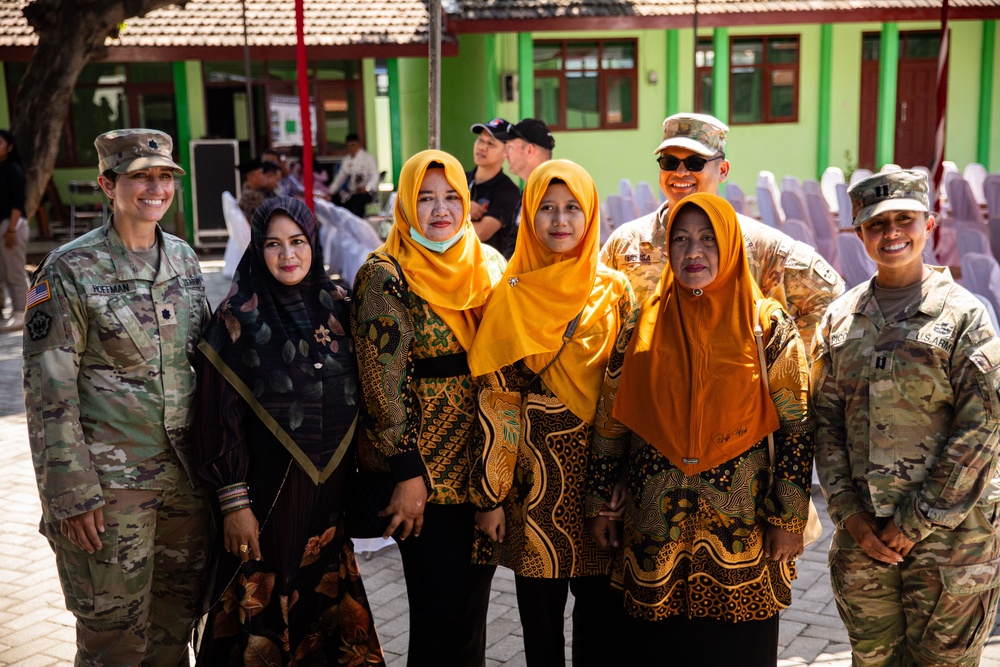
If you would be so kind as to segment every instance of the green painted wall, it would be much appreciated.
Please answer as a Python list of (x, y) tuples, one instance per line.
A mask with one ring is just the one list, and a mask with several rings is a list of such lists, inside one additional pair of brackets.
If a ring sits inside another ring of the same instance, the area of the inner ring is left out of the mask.
[(0, 62), (0, 128), (10, 128), (10, 106), (7, 94), (7, 86), (5, 69)]
[(1000, 21), (995, 21), (997, 37), (994, 48), (993, 67), (994, 80), (992, 100), (992, 117), (990, 144), (988, 169), (993, 171), (1000, 170)]
[(487, 54), (485, 42), (498, 40), (486, 40), (484, 35), (462, 35), (460, 41), (460, 57), (446, 57), (442, 61), (441, 82), (442, 86), (441, 115), (441, 149), (455, 156), (467, 170), (473, 168), (472, 147), (476, 136), (469, 131), (472, 123), (484, 123), (491, 119), (489, 106), (490, 94), (495, 99), (499, 99), (499, 80), (490, 73), (490, 60), (495, 58), (495, 54)]
[[(428, 102), (428, 61), (423, 58), (399, 58), (399, 73), (402, 159), (404, 163), (412, 155), (427, 148), (428, 144), (427, 110)], [(445, 99), (444, 88), (441, 96)]]
[[(946, 134), (945, 153), (946, 159), (954, 161), (961, 169), (969, 162), (977, 160), (979, 83), (982, 53), (982, 23), (977, 21), (950, 22), (951, 36), (947, 108), (950, 117), (946, 118)], [(994, 108), (994, 118), (1000, 109)]]

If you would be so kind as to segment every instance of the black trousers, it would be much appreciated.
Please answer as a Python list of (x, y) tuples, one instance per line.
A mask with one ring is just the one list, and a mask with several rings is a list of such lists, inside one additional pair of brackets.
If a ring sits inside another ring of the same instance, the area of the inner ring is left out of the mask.
[(475, 525), (474, 521), (475, 507), (468, 503), (457, 505), (440, 505), (428, 503), (425, 507), (423, 528), (419, 537), (410, 536), (399, 544), (407, 589), (410, 625), (407, 667), (483, 667), (485, 663), (486, 623), (491, 584), (495, 566), (474, 565), (471, 561)]
[(603, 667), (620, 664), (621, 654), (620, 637), (625, 615), (620, 597), (611, 591), (608, 576), (592, 576), (567, 579), (546, 579), (515, 576), (515, 584), (525, 648), (525, 659), (527, 667), (560, 667), (565, 665), (564, 616), (568, 592), (575, 597), (573, 613), (572, 663), (576, 667)]
[(765, 620), (734, 623), (708, 618), (689, 618), (677, 616), (660, 621), (651, 622), (628, 617), (626, 621), (625, 645), (631, 653), (621, 664), (634, 664), (652, 667), (686, 667), (694, 664), (700, 667), (730, 667), (735, 664), (744, 667), (776, 667), (777, 657), (779, 616), (776, 614)]
[(347, 200), (342, 203), (338, 196), (333, 198), (333, 203), (347, 209), (356, 216), (363, 218), (365, 217), (365, 209), (368, 203), (373, 201), (372, 195), (366, 193), (352, 194)]

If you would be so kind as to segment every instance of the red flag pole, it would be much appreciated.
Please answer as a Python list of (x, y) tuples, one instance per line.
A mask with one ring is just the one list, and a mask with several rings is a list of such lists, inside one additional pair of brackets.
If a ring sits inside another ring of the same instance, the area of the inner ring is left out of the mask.
[(947, 102), (947, 84), (949, 59), (948, 0), (943, 0), (941, 20), (941, 33), (936, 85), (936, 119), (935, 152), (932, 167), (933, 189), (933, 210), (939, 212), (943, 187), (945, 140), (945, 121)]
[(313, 182), (313, 147), (310, 108), (308, 69), (304, 36), (304, 0), (295, 0), (296, 44), (297, 78), (300, 113), (303, 140), (302, 153), (303, 180), (305, 203), (314, 213)]

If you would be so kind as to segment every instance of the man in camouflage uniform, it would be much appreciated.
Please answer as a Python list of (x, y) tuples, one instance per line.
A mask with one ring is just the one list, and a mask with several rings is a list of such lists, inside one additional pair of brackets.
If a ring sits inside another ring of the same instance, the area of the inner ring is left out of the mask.
[(924, 267), (921, 254), (935, 221), (928, 213), (927, 178), (915, 172), (880, 173), (857, 183), (850, 191), (854, 226), (879, 270), (872, 281), (854, 288), (831, 305), (818, 330), (815, 350), (813, 395), (817, 420), (816, 463), (836, 529), (829, 557), (831, 582), (838, 608), (851, 638), (854, 666), (912, 665), (977, 666), (986, 639), (992, 631), (1000, 590), (1000, 479), (997, 475), (1000, 372), (1000, 345), (986, 312), (975, 296), (954, 283), (946, 269)]
[(41, 529), (54, 550), (67, 607), (77, 617), (77, 665), (187, 665), (189, 634), (200, 609), (210, 535), (209, 504), (192, 483), (190, 459), (195, 347), (209, 312), (197, 257), (185, 242), (162, 231), (157, 223), (172, 201), (174, 173), (185, 173), (171, 160), (171, 138), (154, 130), (121, 130), (103, 134), (95, 142), (100, 158), (100, 184), (112, 202), (114, 213), (105, 225), (53, 251), (37, 269), (29, 288), (23, 348), (25, 401), (33, 459), (43, 510)]
[[(604, 244), (600, 258), (603, 263), (626, 274), (640, 304), (651, 294), (667, 263), (667, 242), (665, 228), (669, 208), (688, 195), (698, 192), (717, 193), (720, 184), (726, 180), (731, 165), (724, 155), (728, 130), (726, 125), (714, 117), (700, 114), (680, 113), (667, 118), (663, 124), (663, 139), (655, 151), (661, 166), (659, 184), (667, 199), (656, 212), (625, 224), (616, 229)], [(738, 215), (751, 272), (765, 295), (775, 298), (793, 318), (808, 350), (815, 327), (829, 303), (844, 292), (844, 282), (833, 268), (812, 248), (747, 216)]]

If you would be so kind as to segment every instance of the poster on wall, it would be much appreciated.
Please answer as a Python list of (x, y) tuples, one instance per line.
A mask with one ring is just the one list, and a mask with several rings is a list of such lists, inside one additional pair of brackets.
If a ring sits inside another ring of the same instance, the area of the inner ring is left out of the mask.
[[(275, 147), (294, 146), (299, 146), (303, 144), (301, 120), (298, 97), (292, 96), (285, 96), (271, 95), (269, 99), (269, 114), (271, 145)], [(313, 135), (313, 145), (316, 145), (316, 109), (314, 99), (310, 97), (310, 123)]]

